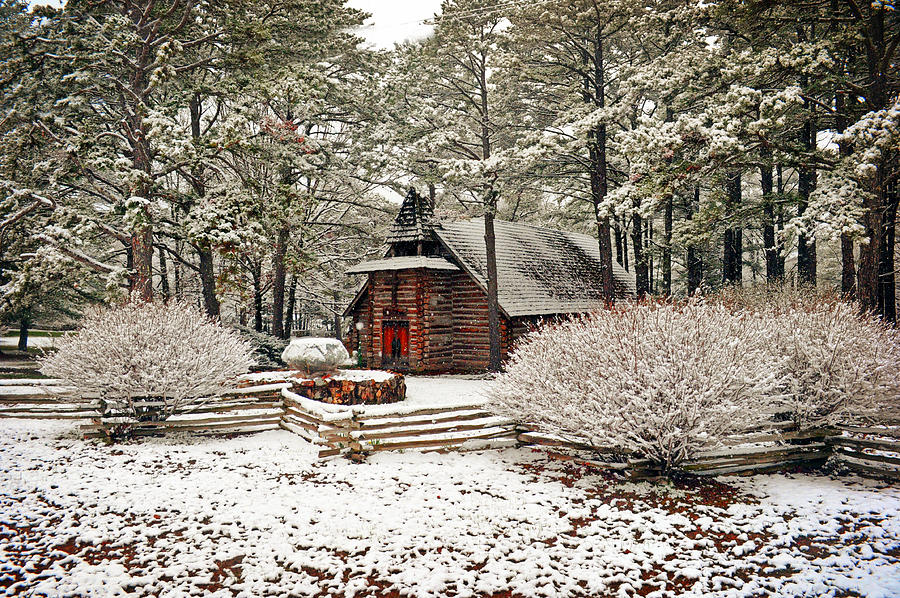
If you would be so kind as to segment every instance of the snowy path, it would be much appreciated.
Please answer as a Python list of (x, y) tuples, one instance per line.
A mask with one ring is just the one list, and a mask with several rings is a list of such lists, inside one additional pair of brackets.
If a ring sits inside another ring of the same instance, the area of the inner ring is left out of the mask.
[(14, 595), (29, 589), (40, 595), (129, 595), (300, 596), (374, 596), (393, 590), (409, 596), (480, 596), (505, 591), (528, 596), (631, 596), (644, 583), (651, 596), (820, 596), (839, 591), (872, 597), (900, 595), (900, 490), (861, 480), (835, 481), (825, 477), (772, 475), (726, 480), (732, 488), (713, 483), (683, 490), (617, 482), (546, 460), (542, 453), (523, 450), (444, 455), (408, 453), (379, 454), (361, 465), (342, 460), (316, 462), (314, 448), (288, 432), (276, 431), (235, 438), (166, 438), (110, 447), (76, 438), (73, 423), (1, 421), (0, 428), (0, 589)]

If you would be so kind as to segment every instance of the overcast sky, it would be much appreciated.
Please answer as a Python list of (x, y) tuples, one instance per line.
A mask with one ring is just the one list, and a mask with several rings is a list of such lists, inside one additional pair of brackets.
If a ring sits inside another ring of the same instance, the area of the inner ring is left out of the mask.
[[(361, 34), (376, 47), (389, 49), (397, 42), (420, 39), (431, 33), (431, 26), (422, 23), (423, 20), (430, 19), (440, 8), (441, 0), (349, 0), (349, 5), (372, 14)], [(63, 0), (31, 0), (30, 5), (45, 4), (59, 6)]]
[(430, 34), (432, 27), (421, 22), (431, 18), (440, 8), (441, 0), (349, 0), (349, 5), (363, 10), (374, 15), (366, 23), (365, 29), (361, 33), (365, 38), (379, 48), (390, 48), (396, 43), (408, 40), (420, 39)]

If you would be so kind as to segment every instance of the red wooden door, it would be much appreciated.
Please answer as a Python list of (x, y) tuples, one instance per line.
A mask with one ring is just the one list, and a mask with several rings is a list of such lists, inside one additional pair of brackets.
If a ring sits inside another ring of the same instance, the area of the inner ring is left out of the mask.
[(408, 322), (384, 322), (382, 333), (382, 361), (384, 365), (400, 366), (404, 366), (408, 365), (409, 353), (409, 326)]

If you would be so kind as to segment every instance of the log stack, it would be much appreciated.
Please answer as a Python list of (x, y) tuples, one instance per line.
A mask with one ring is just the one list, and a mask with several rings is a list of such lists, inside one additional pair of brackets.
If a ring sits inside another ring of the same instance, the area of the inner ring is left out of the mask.
[(400, 402), (406, 398), (406, 386), (404, 377), (399, 374), (394, 374), (386, 379), (349, 379), (341, 377), (329, 377), (309, 379), (289, 379), (293, 385), (292, 391), (307, 398), (331, 404), (344, 405), (381, 404)]

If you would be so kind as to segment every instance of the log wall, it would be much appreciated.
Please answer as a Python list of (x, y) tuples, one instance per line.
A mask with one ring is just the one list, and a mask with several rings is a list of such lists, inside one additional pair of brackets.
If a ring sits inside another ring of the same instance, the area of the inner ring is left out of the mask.
[[(424, 325), (422, 315), (424, 306), (423, 273), (419, 270), (378, 271), (369, 275), (369, 294), (371, 298), (370, 317), (370, 343), (367, 349), (367, 356), (371, 367), (377, 369), (401, 369), (421, 372), (424, 353), (421, 331)], [(408, 322), (409, 328), (409, 348), (408, 363), (405, 367), (389, 364), (382, 354), (383, 341), (382, 336), (383, 326), (386, 321)]]
[[(458, 272), (453, 276), (453, 342), (454, 368), (458, 371), (470, 372), (475, 371), (486, 371), (489, 366), (489, 336), (487, 296), (466, 273)], [(506, 360), (509, 344), (509, 321), (501, 315), (501, 358)]]
[[(451, 272), (422, 269), (407, 270), (374, 272), (369, 275), (369, 290), (367, 296), (357, 304), (351, 315), (353, 320), (351, 328), (354, 335), (356, 322), (363, 322), (363, 333), (352, 337), (351, 348), (360, 340), (363, 344), (363, 358), (367, 367), (422, 373), (478, 372), (487, 370), (489, 363), (489, 341), (487, 296), (465, 272)], [(403, 368), (389, 363), (382, 356), (382, 333), (384, 322), (409, 322), (409, 363)], [(511, 342), (529, 330), (535, 320), (528, 318), (509, 320), (501, 315), (501, 353), (504, 360), (508, 355)]]
[[(362, 367), (370, 367), (372, 356), (372, 307), (371, 294), (367, 289), (364, 295), (357, 305), (352, 315), (353, 319), (345, 344), (348, 351), (352, 356), (354, 352), (359, 352), (359, 362)], [(361, 327), (357, 328), (357, 323), (362, 323)]]
[(429, 373), (442, 373), (455, 371), (453, 343), (454, 335), (454, 276), (453, 272), (437, 271), (426, 271), (423, 275), (423, 305), (425, 320), (423, 331), (424, 352), (422, 370)]

